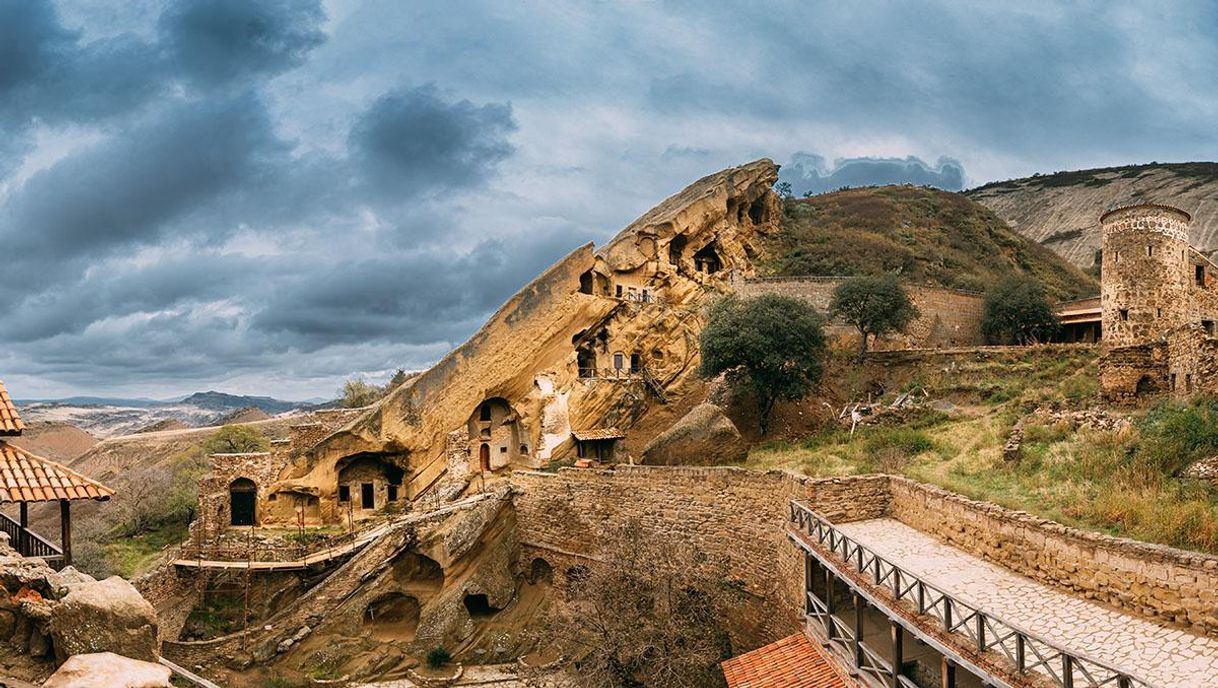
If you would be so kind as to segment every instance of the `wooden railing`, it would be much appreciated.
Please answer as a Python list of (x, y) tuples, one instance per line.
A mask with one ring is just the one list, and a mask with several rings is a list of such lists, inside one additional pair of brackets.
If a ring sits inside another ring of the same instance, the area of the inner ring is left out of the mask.
[(61, 564), (63, 559), (63, 553), (60, 547), (43, 538), (27, 528), (22, 528), (19, 522), (5, 514), (0, 513), (0, 531), (8, 534), (11, 546), (23, 556), (44, 558), (53, 568), (60, 568), (56, 564)]
[(254, 543), (247, 545), (209, 544), (188, 543), (180, 547), (176, 559), (191, 560), (268, 562), (294, 561), (316, 553), (355, 543), (357, 535), (354, 531), (304, 543), (288, 545), (270, 545)]
[[(897, 603), (904, 602), (925, 619), (926, 625), (961, 637), (979, 652), (996, 652), (1011, 662), (1019, 675), (1031, 672), (1047, 676), (1058, 688), (1158, 688), (1154, 684), (1076, 651), (1068, 650), (963, 601), (894, 564), (843, 533), (805, 504), (792, 500), (790, 504), (790, 520), (793, 526), (807, 535), (843, 565), (842, 570), (888, 593)], [(855, 648), (866, 648), (852, 639), (853, 631), (831, 614), (826, 605), (808, 590), (808, 615), (821, 621), (831, 637), (850, 637)], [(860, 671), (893, 680), (893, 667), (870, 651), (856, 651), (856, 663)]]

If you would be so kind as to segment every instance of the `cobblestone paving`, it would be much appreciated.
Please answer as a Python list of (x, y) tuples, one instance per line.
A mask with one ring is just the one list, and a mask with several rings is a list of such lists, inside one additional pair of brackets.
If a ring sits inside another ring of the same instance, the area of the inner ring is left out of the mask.
[(882, 557), (961, 600), (1069, 650), (1087, 655), (1164, 688), (1211, 688), (1218, 685), (1218, 640), (1150, 622), (1055, 590), (956, 549), (891, 518), (838, 524), (840, 530)]

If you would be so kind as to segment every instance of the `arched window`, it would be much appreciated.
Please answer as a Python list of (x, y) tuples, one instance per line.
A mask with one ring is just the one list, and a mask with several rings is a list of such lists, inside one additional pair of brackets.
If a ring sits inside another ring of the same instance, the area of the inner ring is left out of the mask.
[(230, 485), (230, 523), (234, 526), (251, 526), (255, 524), (256, 501), (256, 485), (252, 480), (245, 478), (237, 478)]

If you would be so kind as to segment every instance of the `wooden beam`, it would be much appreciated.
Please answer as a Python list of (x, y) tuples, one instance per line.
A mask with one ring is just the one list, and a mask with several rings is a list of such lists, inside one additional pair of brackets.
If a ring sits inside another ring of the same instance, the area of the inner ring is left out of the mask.
[(71, 565), (72, 561), (71, 538), (70, 500), (60, 500), (61, 530), (61, 540), (63, 552), (64, 567)]
[(902, 675), (904, 662), (903, 643), (903, 638), (904, 634), (902, 626), (895, 621), (891, 621), (892, 663), (892, 669), (891, 684), (892, 688), (899, 688), (899, 677)]
[(942, 657), (941, 668), (942, 688), (956, 688), (956, 664), (946, 657)]
[(861, 667), (864, 660), (864, 654), (862, 645), (864, 626), (864, 602), (861, 596), (856, 592), (853, 597), (855, 612), (855, 617), (854, 630), (855, 636), (853, 645), (855, 666)]
[(23, 555), (29, 555), (28, 516), (28, 504), (22, 501), (19, 506), (19, 521), (18, 542), (13, 544), (19, 553)]

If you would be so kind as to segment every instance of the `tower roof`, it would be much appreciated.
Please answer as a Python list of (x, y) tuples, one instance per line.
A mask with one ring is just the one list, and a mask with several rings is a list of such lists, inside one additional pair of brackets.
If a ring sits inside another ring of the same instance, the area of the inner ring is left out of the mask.
[(1192, 220), (1191, 214), (1184, 210), (1177, 207), (1165, 204), (1149, 202), (1128, 202), (1114, 205), (1110, 207), (1101, 215), (1100, 220), (1102, 224), (1109, 216), (1122, 211), (1137, 209), (1144, 209), (1157, 210), (1177, 213), (1184, 216), (1186, 223)]

